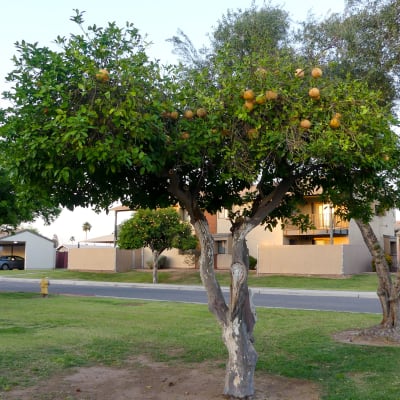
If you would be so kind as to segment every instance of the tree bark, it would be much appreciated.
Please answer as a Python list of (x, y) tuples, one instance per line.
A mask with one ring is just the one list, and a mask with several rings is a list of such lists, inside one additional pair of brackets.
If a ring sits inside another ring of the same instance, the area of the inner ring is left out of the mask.
[(398, 271), (394, 284), (391, 275), (390, 270), (383, 251), (375, 234), (369, 223), (365, 223), (357, 218), (355, 221), (359, 228), (363, 237), (364, 241), (368, 248), (374, 261), (378, 278), (378, 285), (377, 294), (381, 304), (382, 310), (382, 320), (380, 324), (380, 328), (389, 332), (400, 334), (400, 272)]
[(254, 373), (258, 356), (254, 346), (254, 339), (253, 332), (256, 321), (256, 314), (254, 305), (252, 299), (251, 292), (248, 287), (247, 282), (249, 268), (248, 261), (248, 250), (246, 242), (247, 225), (243, 225), (234, 230), (233, 235), (232, 263), (231, 268), (230, 305), (230, 317), (227, 324), (223, 328), (223, 338), (228, 351), (229, 358), (227, 363), (225, 381), (224, 394), (231, 397), (244, 399), (251, 398), (254, 394)]
[(158, 282), (158, 266), (159, 258), (161, 253), (160, 252), (156, 250), (152, 250), (153, 261), (153, 265), (152, 280), (153, 284), (157, 284)]
[(256, 321), (255, 308), (252, 302), (250, 291), (247, 286), (248, 264), (248, 253), (245, 238), (245, 233), (242, 229), (239, 234), (234, 234), (233, 243), (233, 256), (231, 270), (231, 286), (230, 307), (226, 303), (221, 288), (215, 276), (214, 265), (214, 242), (206, 221), (200, 220), (194, 224), (196, 232), (201, 244), (201, 254), (199, 262), (201, 279), (207, 291), (209, 309), (216, 317), (221, 326), (223, 339), (228, 352), (224, 390), (224, 394), (232, 398), (243, 399), (251, 398), (254, 394), (254, 375), (257, 359), (257, 354), (254, 347), (253, 329)]

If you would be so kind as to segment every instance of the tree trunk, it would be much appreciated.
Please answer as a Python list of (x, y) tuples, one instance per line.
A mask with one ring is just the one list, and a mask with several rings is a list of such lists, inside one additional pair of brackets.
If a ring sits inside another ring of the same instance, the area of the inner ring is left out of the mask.
[(254, 394), (254, 375), (257, 359), (257, 354), (253, 344), (253, 335), (248, 331), (248, 327), (244, 320), (237, 316), (227, 325), (223, 327), (223, 339), (228, 351), (228, 362), (226, 368), (225, 382), (224, 389), (224, 394), (233, 398), (246, 399), (251, 398)]
[(380, 328), (389, 331), (400, 333), (400, 273), (398, 270), (395, 283), (393, 283), (388, 263), (386, 261), (384, 253), (374, 232), (369, 223), (364, 223), (363, 221), (356, 219), (355, 221), (359, 227), (365, 243), (367, 246), (373, 258), (375, 265), (378, 278), (378, 285), (377, 294), (381, 304), (382, 310), (382, 320), (380, 324)]
[(199, 260), (200, 276), (207, 293), (209, 310), (213, 313), (222, 327), (223, 339), (228, 351), (229, 356), (226, 371), (224, 394), (230, 398), (249, 399), (254, 396), (254, 373), (257, 360), (257, 354), (254, 347), (253, 331), (256, 320), (255, 308), (252, 302), (251, 293), (247, 285), (248, 269), (248, 251), (245, 239), (247, 234), (264, 220), (281, 202), (293, 183), (291, 179), (283, 180), (275, 186), (273, 191), (266, 196), (260, 196), (260, 200), (253, 204), (252, 216), (248, 218), (238, 218), (232, 226), (233, 244), (231, 271), (231, 281), (230, 306), (228, 307), (220, 286), (215, 276), (214, 261), (214, 240), (203, 212), (198, 205), (190, 192), (181, 190), (178, 175), (172, 171), (168, 171), (169, 191), (178, 199), (180, 203), (188, 212), (200, 243), (201, 251)]
[(244, 238), (244, 233), (240, 236), (240, 240), (234, 239), (234, 252), (231, 270), (232, 277), (231, 282), (231, 295), (230, 308), (226, 303), (221, 289), (215, 277), (214, 264), (214, 242), (206, 220), (200, 220), (194, 224), (196, 232), (201, 244), (201, 252), (199, 263), (202, 281), (207, 291), (209, 309), (216, 317), (222, 328), (222, 336), (228, 351), (228, 359), (225, 379), (224, 394), (232, 398), (247, 399), (254, 395), (254, 374), (257, 358), (257, 354), (253, 345), (253, 328), (256, 320), (254, 308), (247, 285), (248, 263), (248, 255), (247, 248)]
[(158, 282), (158, 268), (159, 258), (161, 253), (160, 252), (156, 250), (152, 250), (153, 262), (153, 269), (152, 278), (153, 284), (157, 284)]
[(232, 226), (233, 244), (232, 254), (230, 304), (228, 308), (219, 284), (215, 277), (214, 262), (214, 241), (203, 213), (195, 204), (187, 193), (184, 193), (178, 189), (178, 183), (172, 175), (171, 180), (171, 190), (187, 209), (201, 246), (201, 254), (199, 260), (200, 275), (204, 286), (207, 292), (209, 309), (216, 317), (222, 328), (224, 342), (227, 348), (229, 357), (226, 370), (224, 394), (230, 398), (249, 399), (254, 396), (254, 375), (257, 359), (257, 354), (254, 347), (253, 331), (256, 320), (255, 309), (247, 283), (248, 271), (248, 249), (246, 243), (246, 235), (264, 220), (280, 203), (292, 184), (290, 180), (280, 182), (269, 195), (262, 198), (254, 209), (253, 217), (240, 219)]
[(256, 321), (256, 314), (250, 291), (247, 284), (248, 272), (248, 250), (245, 237), (248, 232), (242, 227), (233, 231), (233, 240), (231, 274), (230, 303), (230, 317), (228, 322), (223, 328), (223, 336), (225, 344), (228, 350), (229, 358), (226, 370), (224, 394), (231, 397), (244, 399), (251, 398), (254, 394), (254, 374), (258, 356), (253, 344), (254, 340), (253, 332)]

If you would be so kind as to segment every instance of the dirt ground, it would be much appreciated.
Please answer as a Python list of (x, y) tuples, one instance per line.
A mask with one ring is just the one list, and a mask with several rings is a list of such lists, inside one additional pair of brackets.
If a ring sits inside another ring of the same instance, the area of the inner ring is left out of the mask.
[[(153, 362), (145, 358), (141, 357), (129, 361), (124, 368), (115, 368), (100, 366), (85, 368), (77, 368), (70, 375), (54, 376), (40, 385), (21, 390), (14, 390), (0, 395), (0, 400), (129, 400), (220, 400), (226, 398), (222, 395), (224, 378), (224, 370), (220, 368), (215, 368), (210, 364), (197, 364), (192, 367), (181, 364), (174, 366)], [(310, 382), (257, 373), (255, 382), (256, 390), (255, 400), (319, 400), (318, 386)]]
[[(181, 364), (171, 366), (164, 363), (153, 362), (145, 357), (130, 359), (123, 368), (119, 368), (100, 366), (74, 369), (71, 374), (54, 376), (39, 385), (20, 390), (15, 390), (5, 393), (0, 393), (0, 400), (132, 400), (221, 400), (226, 398), (222, 395), (224, 378), (224, 369), (216, 368), (210, 363), (197, 364), (192, 366)], [(319, 386), (309, 381), (293, 379), (256, 372), (255, 382), (256, 392), (252, 400), (320, 400)], [(400, 345), (379, 337), (365, 337), (355, 330), (335, 334), (334, 339), (348, 344), (383, 346)]]

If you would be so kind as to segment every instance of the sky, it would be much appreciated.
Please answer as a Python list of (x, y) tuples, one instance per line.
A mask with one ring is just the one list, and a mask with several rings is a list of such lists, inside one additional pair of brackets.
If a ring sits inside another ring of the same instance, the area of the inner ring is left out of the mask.
[[(0, 19), (0, 93), (6, 89), (5, 76), (14, 68), (11, 59), (16, 53), (15, 42), (23, 40), (32, 43), (37, 42), (42, 46), (51, 46), (56, 36), (67, 36), (71, 33), (80, 34), (79, 28), (69, 19), (74, 14), (73, 9), (84, 11), (85, 25), (105, 26), (109, 22), (116, 22), (118, 26), (123, 26), (127, 21), (132, 22), (139, 31), (151, 44), (148, 53), (151, 57), (159, 59), (164, 63), (176, 62), (171, 45), (166, 40), (176, 34), (178, 29), (183, 30), (198, 49), (208, 42), (207, 35), (216, 25), (228, 9), (233, 10), (250, 8), (252, 0), (203, 0), (199, 2), (192, 2), (185, 0), (154, 0), (150, 1), (136, 0), (34, 0), (13, 0), (3, 4)], [(56, 234), (60, 243), (71, 244), (69, 239), (73, 236), (77, 242), (87, 237), (81, 226), (88, 221), (93, 228), (87, 233), (88, 238), (111, 234), (114, 229), (114, 213), (99, 215), (88, 209), (77, 208), (73, 212), (64, 210), (59, 218), (49, 226), (45, 226), (40, 219), (29, 225), (34, 227), (43, 235), (49, 238)], [(266, 2), (262, 0), (253, 0), (256, 5), (261, 6), (265, 3), (280, 7), (288, 11), (293, 22), (304, 21), (309, 13), (319, 18), (326, 17), (329, 13), (342, 11), (344, 7), (344, 0), (325, 1), (319, 0), (285, 0)], [(131, 213), (118, 213), (118, 223), (130, 217)]]

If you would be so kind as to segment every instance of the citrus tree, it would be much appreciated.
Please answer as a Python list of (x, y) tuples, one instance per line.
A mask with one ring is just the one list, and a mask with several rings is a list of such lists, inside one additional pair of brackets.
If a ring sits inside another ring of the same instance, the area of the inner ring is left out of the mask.
[(153, 261), (153, 283), (158, 283), (158, 278), (157, 274), (160, 257), (165, 250), (174, 248), (182, 250), (188, 250), (195, 249), (197, 244), (197, 239), (192, 233), (191, 226), (186, 222), (182, 221), (176, 209), (172, 207), (168, 208), (162, 208), (154, 210), (148, 209), (140, 209), (129, 219), (122, 224), (120, 229), (118, 241), (118, 246), (125, 249), (138, 249), (144, 247), (149, 247), (152, 253)]
[[(178, 204), (187, 211), (201, 247), (199, 263), (201, 279), (207, 291), (209, 308), (219, 322), (228, 354), (224, 393), (233, 398), (246, 398), (254, 395), (254, 372), (257, 359), (253, 333), (256, 317), (247, 280), (249, 263), (245, 236), (261, 222), (273, 227), (280, 218), (289, 217), (302, 197), (320, 187), (328, 196), (349, 194), (348, 213), (358, 210), (367, 214), (388, 169), (387, 157), (394, 158), (397, 150), (397, 138), (390, 128), (392, 112), (382, 105), (380, 93), (370, 90), (365, 82), (336, 74), (334, 64), (310, 60), (286, 45), (279, 46), (270, 51), (249, 51), (235, 57), (229, 42), (210, 50), (207, 64), (177, 68), (163, 68), (148, 59), (138, 31), (130, 23), (123, 29), (112, 23), (105, 28), (90, 26), (84, 34), (57, 39), (58, 51), (23, 42), (17, 44), (18, 55), (9, 79), (15, 86), (5, 95), (13, 105), (5, 111), (1, 133), (8, 149), (17, 155), (13, 160), (13, 173), (26, 183), (38, 185), (56, 197), (60, 204), (67, 207), (92, 205), (98, 208), (106, 208), (116, 200), (132, 208), (154, 208)], [(231, 291), (229, 301), (225, 299), (214, 272), (214, 242), (204, 211), (214, 213), (223, 207), (231, 210), (233, 249), (231, 271)], [(82, 15), (77, 11), (74, 21), (82, 25)], [(256, 35), (251, 40), (264, 40)]]

